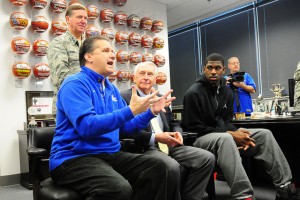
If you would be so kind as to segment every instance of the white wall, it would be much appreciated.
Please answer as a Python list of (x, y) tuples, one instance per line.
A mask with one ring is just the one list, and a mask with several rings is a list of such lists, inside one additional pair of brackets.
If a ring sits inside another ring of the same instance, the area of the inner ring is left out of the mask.
[[(15, 77), (11, 74), (11, 67), (15, 61), (23, 60), (30, 63), (32, 68), (35, 63), (42, 61), (47, 61), (47, 57), (37, 58), (32, 54), (32, 47), (26, 55), (19, 56), (15, 56), (12, 51), (10, 46), (12, 37), (19, 34), (29, 39), (32, 44), (35, 39), (40, 37), (49, 41), (53, 38), (50, 28), (45, 32), (41, 34), (33, 33), (30, 25), (31, 19), (27, 28), (21, 31), (16, 31), (9, 25), (9, 17), (13, 11), (19, 10), (27, 14), (29, 19), (38, 14), (44, 15), (50, 21), (55, 16), (50, 9), (49, 0), (46, 8), (37, 12), (31, 8), (29, 1), (25, 6), (19, 7), (14, 7), (9, 0), (0, 0), (0, 28), (1, 32), (0, 39), (0, 65), (1, 69), (0, 78), (0, 90), (1, 94), (0, 103), (1, 117), (0, 123), (1, 127), (0, 138), (0, 177), (5, 176), (19, 174), (20, 172), (19, 150), (17, 130), (23, 130), (23, 124), (26, 120), (26, 112), (25, 91), (47, 91), (52, 90), (52, 86), (50, 78), (43, 81), (43, 88), (35, 88), (35, 79), (33, 75), (22, 81), (22, 87), (16, 87)], [(149, 0), (128, 0), (124, 7), (119, 7), (115, 6), (111, 3), (104, 4), (99, 1), (88, 0), (84, 0), (84, 5), (95, 4), (100, 10), (105, 7), (110, 8), (115, 11), (121, 10), (126, 12), (128, 16), (133, 13), (137, 14), (141, 18), (147, 16), (154, 20), (158, 19), (163, 21), (165, 26), (164, 30), (160, 33), (156, 34), (137, 30), (131, 30), (126, 27), (116, 27), (111, 23), (110, 25), (117, 30), (127, 29), (129, 33), (135, 31), (143, 35), (146, 33), (152, 36), (159, 36), (163, 38), (165, 42), (165, 47), (160, 50), (156, 50), (149, 49), (145, 50), (139, 47), (134, 49), (142, 53), (147, 52), (154, 54), (157, 53), (164, 55), (166, 59), (166, 64), (158, 70), (164, 72), (169, 76), (169, 61), (167, 27), (166, 6)], [(167, 83), (157, 88), (163, 93), (170, 88), (170, 83), (168, 78)], [(116, 80), (115, 83), (120, 90), (129, 87), (130, 83), (118, 83)], [(93, 23), (97, 25), (102, 29), (105, 25), (99, 22), (99, 17)], [(132, 71), (132, 65), (129, 64), (121, 67)], [(126, 46), (129, 53), (135, 48)], [(65, 13), (59, 15), (63, 20)], [(116, 49), (121, 47), (116, 45)]]

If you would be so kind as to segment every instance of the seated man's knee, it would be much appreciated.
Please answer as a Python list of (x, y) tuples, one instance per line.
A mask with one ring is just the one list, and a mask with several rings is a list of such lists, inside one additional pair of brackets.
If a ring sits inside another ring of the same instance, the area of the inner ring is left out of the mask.
[(132, 188), (130, 184), (127, 180), (123, 179), (125, 180), (118, 180), (118, 182), (114, 182), (111, 186), (110, 188), (96, 188), (91, 190), (90, 193), (90, 197), (88, 197), (92, 200), (96, 200), (101, 199), (105, 197), (109, 197), (110, 199), (119, 200), (130, 200), (132, 195)]

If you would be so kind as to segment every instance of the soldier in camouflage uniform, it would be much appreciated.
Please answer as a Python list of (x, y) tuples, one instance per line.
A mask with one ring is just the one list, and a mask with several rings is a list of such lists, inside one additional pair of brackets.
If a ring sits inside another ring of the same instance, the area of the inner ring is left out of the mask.
[(295, 83), (294, 96), (294, 108), (298, 110), (300, 110), (300, 61), (297, 66), (297, 68), (294, 74)]
[(82, 43), (84, 39), (84, 34), (86, 29), (87, 21), (87, 11), (86, 7), (80, 4), (73, 4), (68, 7), (65, 17), (68, 27), (67, 32), (53, 39), (49, 46), (47, 54), (50, 68), (51, 76), (53, 83), (54, 92), (52, 113), (55, 117), (56, 113), (56, 105), (57, 95), (59, 88), (66, 76), (77, 73), (81, 70), (79, 62), (79, 50)]

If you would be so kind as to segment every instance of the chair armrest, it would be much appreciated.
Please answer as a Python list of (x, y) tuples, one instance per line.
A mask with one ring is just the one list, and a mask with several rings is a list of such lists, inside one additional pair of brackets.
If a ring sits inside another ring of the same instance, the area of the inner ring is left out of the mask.
[(127, 139), (120, 139), (121, 148), (122, 147), (126, 147), (126, 146), (135, 144), (135, 143), (134, 139), (129, 139), (125, 138)]
[(37, 157), (46, 157), (48, 155), (48, 151), (47, 150), (43, 148), (29, 147), (28, 146), (27, 151), (28, 156), (32, 158)]

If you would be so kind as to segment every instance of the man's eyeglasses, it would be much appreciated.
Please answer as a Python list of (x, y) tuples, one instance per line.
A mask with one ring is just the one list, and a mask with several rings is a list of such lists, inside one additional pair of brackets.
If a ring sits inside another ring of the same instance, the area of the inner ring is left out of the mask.
[(235, 65), (239, 65), (241, 63), (239, 62), (231, 62), (228, 64)]

